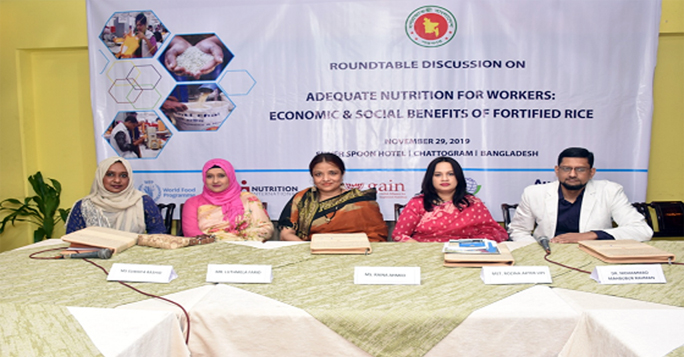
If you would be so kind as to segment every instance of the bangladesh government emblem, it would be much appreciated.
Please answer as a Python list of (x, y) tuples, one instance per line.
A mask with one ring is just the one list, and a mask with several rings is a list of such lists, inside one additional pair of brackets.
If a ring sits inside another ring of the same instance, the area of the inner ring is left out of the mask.
[(416, 44), (425, 47), (439, 47), (444, 45), (450, 41), (455, 36), (457, 28), (457, 22), (455, 17), (447, 9), (436, 6), (423, 6), (413, 11), (407, 18), (405, 25), (405, 30), (408, 37)]

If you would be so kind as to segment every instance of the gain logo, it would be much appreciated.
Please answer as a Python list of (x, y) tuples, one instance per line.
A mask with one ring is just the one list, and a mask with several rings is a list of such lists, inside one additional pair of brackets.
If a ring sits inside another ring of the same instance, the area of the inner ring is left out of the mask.
[(481, 189), (481, 185), (478, 185), (478, 184), (474, 179), (470, 178), (466, 178), (466, 191), (472, 194), (472, 195), (476, 195), (479, 191)]
[(423, 6), (413, 11), (408, 17), (405, 24), (405, 30), (408, 37), (416, 44), (425, 47), (437, 47), (442, 46), (449, 42), (455, 35), (457, 28), (457, 23), (455, 18), (447, 9), (436, 6)]
[(155, 184), (153, 180), (145, 180), (143, 184), (138, 187), (138, 191), (139, 190), (149, 196), (156, 202), (161, 198), (161, 189), (159, 185)]

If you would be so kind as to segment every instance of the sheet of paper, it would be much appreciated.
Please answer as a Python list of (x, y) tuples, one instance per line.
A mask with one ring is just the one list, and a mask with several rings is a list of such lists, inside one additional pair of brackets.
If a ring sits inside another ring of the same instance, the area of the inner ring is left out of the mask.
[(601, 284), (640, 284), (663, 283), (667, 282), (660, 264), (632, 264), (628, 265), (620, 265), (598, 266), (592, 271), (591, 278)]
[(216, 283), (271, 283), (273, 278), (272, 270), (272, 266), (268, 265), (251, 265), (229, 264), (208, 264), (206, 281)]
[(134, 264), (114, 263), (108, 275), (107, 280), (112, 281), (142, 282), (157, 283), (168, 283), (178, 277), (172, 266), (168, 265), (154, 265)]
[(481, 278), (485, 284), (517, 284), (540, 283), (552, 283), (552, 279), (549, 268), (548, 266), (484, 266), (481, 271)]
[(420, 267), (355, 267), (354, 276), (354, 284), (377, 285), (420, 285), (421, 280), (420, 273)]

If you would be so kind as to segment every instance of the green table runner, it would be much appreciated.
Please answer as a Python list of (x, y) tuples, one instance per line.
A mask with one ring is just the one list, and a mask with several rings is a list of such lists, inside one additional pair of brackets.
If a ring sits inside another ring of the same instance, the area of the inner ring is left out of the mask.
[(90, 340), (77, 321), (69, 312), (66, 307), (49, 305), (14, 304), (0, 303), (0, 356), (7, 356), (37, 357), (48, 356), (70, 357), (75, 356), (102, 356), (98, 350)]
[[(39, 304), (47, 303), (66, 306), (99, 307), (111, 308), (149, 298), (137, 293), (115, 282), (107, 282), (105, 273), (83, 260), (35, 260), (27, 258), (29, 254), (43, 249), (28, 249), (0, 253), (0, 302)], [(281, 266), (288, 266), (311, 257), (306, 251), (294, 252), (288, 248), (267, 250), (222, 243), (196, 246), (175, 250), (163, 250), (145, 247), (135, 246), (107, 260), (93, 259), (98, 264), (109, 270), (114, 263), (172, 265), (180, 277), (167, 284), (143, 283), (131, 283), (135, 287), (152, 294), (165, 295), (205, 285), (207, 264), (268, 264), (273, 266), (274, 270)], [(44, 255), (56, 254), (52, 252)]]
[[(113, 263), (159, 264), (172, 265), (180, 277), (168, 284), (134, 283), (136, 287), (152, 294), (165, 295), (205, 285), (207, 264), (265, 264), (273, 266), (274, 282), (266, 285), (239, 284), (235, 286), (264, 295), (305, 310), (356, 345), (374, 355), (423, 355), (475, 310), (526, 288), (531, 285), (499, 286), (485, 286), (479, 278), (480, 269), (450, 269), (442, 267), (441, 244), (374, 244), (374, 253), (368, 256), (311, 256), (307, 244), (267, 250), (229, 244), (212, 244), (175, 250), (160, 250), (136, 246), (108, 260), (95, 260), (109, 270)], [(106, 282), (104, 273), (86, 262), (74, 260), (32, 260), (27, 258), (33, 249), (0, 253), (0, 286), (5, 291), (0, 298), (0, 302), (27, 303), (51, 303), (59, 305), (97, 307), (113, 307), (142, 300), (147, 298), (113, 282)], [(358, 286), (353, 284), (354, 266), (421, 266), (422, 286)]]
[(684, 356), (684, 346), (681, 347), (676, 349), (667, 355), (669, 357), (680, 357)]
[[(294, 265), (281, 268), (274, 272), (275, 278), (271, 285), (240, 284), (236, 286), (301, 308), (359, 347), (375, 356), (420, 356), (426, 353), (464, 320), (472, 311), (490, 304), (531, 286), (527, 285), (496, 286), (484, 285), (479, 277), (480, 268), (443, 268), (442, 244), (399, 244), (373, 243), (373, 254), (366, 256), (319, 255)], [(354, 266), (419, 266), (421, 270), (421, 285), (353, 285)], [(308, 245), (301, 245), (293, 248), (303, 252), (308, 252)]]
[[(533, 244), (517, 250), (513, 252), (516, 259), (516, 265), (549, 265), (553, 279), (552, 287), (569, 289), (657, 303), (675, 306), (684, 307), (684, 265), (661, 265), (668, 284), (640, 284), (606, 285), (598, 284), (587, 274), (567, 269), (545, 261), (543, 251), (539, 245)], [(552, 252), (548, 259), (570, 266), (592, 272), (595, 266), (614, 265), (602, 261), (580, 250), (577, 244), (553, 244), (551, 248)], [(684, 242), (670, 241), (652, 241), (648, 244), (676, 255), (676, 261), (684, 262)]]
[[(272, 264), (274, 277), (273, 284), (233, 284), (239, 287), (303, 309), (348, 340), (375, 356), (419, 356), (424, 354), (456, 327), (473, 311), (525, 289), (532, 285), (484, 285), (479, 277), (480, 268), (443, 268), (440, 243), (402, 244), (373, 243), (374, 253), (368, 256), (310, 255), (308, 244), (266, 250), (230, 244), (213, 244), (173, 250), (161, 250), (136, 246), (108, 260), (95, 260), (108, 269), (115, 263), (172, 265), (180, 277), (168, 284), (134, 283), (136, 287), (153, 294), (165, 295), (205, 285), (207, 264)], [(112, 307), (148, 299), (116, 283), (106, 281), (104, 273), (86, 262), (75, 260), (30, 260), (27, 255), (37, 249), (0, 253), (0, 303), (27, 304), (47, 304), (95, 307)], [(669, 284), (615, 285), (598, 285), (585, 274), (547, 263), (540, 246), (533, 244), (513, 252), (517, 265), (549, 265), (554, 281), (552, 286), (684, 307), (684, 266), (663, 266)], [(368, 285), (353, 285), (354, 266), (421, 266), (421, 286)], [(553, 245), (551, 258), (568, 265), (591, 271), (593, 267), (604, 263), (580, 251), (576, 245)], [(660, 241), (648, 243), (676, 254), (680, 261), (684, 254), (684, 242)]]

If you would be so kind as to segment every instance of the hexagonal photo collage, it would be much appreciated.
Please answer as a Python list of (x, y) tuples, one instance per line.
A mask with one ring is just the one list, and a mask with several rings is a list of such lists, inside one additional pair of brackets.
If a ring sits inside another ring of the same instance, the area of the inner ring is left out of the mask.
[[(118, 112), (103, 136), (119, 155), (129, 158), (156, 158), (172, 136), (169, 127), (180, 132), (209, 132), (218, 130), (228, 118), (235, 108), (234, 102), (230, 99), (229, 95), (245, 95), (255, 83), (252, 77), (244, 70), (225, 71), (234, 56), (222, 40), (214, 33), (172, 34), (152, 10), (143, 10), (115, 13), (108, 19), (99, 36), (116, 60), (103, 72), (111, 83), (108, 93), (116, 104), (130, 104), (134, 111)], [(158, 85), (166, 74), (175, 80), (176, 84), (169, 94), (160, 91)], [(227, 71), (234, 80), (228, 93), (220, 86), (221, 77)], [(139, 60), (146, 58), (155, 59), (166, 71), (157, 68), (156, 64)], [(162, 115), (155, 115), (157, 108)]]

